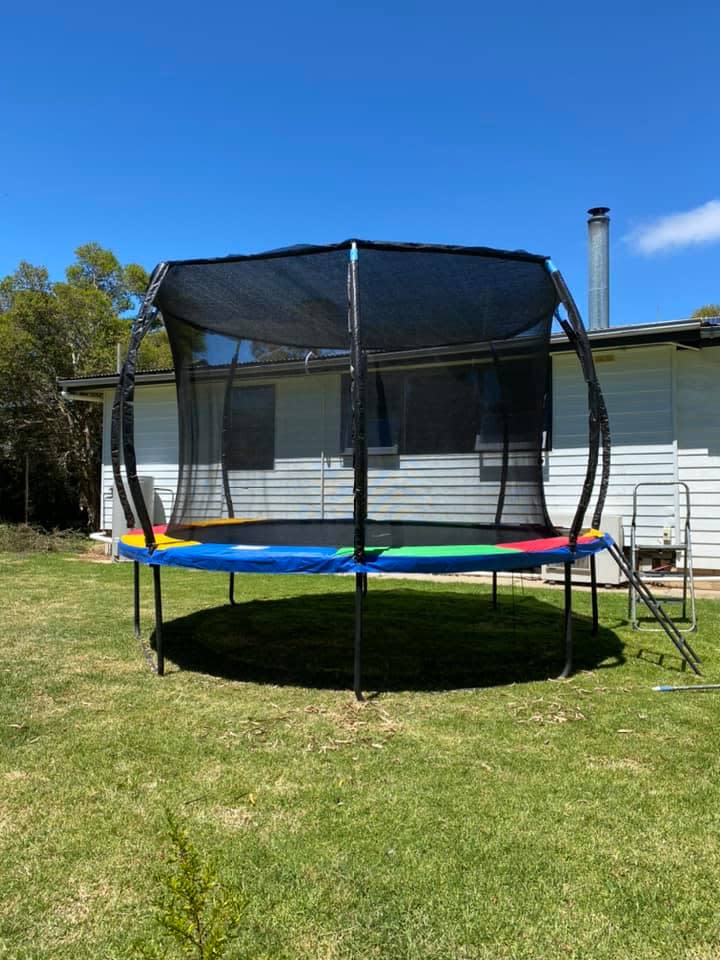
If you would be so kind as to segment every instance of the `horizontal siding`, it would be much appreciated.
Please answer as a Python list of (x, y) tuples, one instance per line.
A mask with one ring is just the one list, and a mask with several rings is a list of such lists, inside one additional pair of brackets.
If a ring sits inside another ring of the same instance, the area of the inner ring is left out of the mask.
[[(627, 445), (646, 449), (660, 443), (669, 444), (673, 442), (671, 348), (663, 346), (638, 350), (625, 350), (607, 354), (607, 361), (596, 365), (610, 419), (613, 441), (621, 449)], [(587, 392), (574, 357), (565, 354), (553, 357), (553, 451), (569, 447), (584, 448), (587, 443)]]
[[(608, 411), (612, 441), (611, 478), (604, 514), (623, 516), (624, 536), (628, 538), (635, 484), (652, 479), (664, 481), (673, 480), (675, 457), (673, 440), (671, 347), (660, 346), (652, 348), (609, 352), (598, 358), (597, 369)], [(547, 459), (545, 493), (550, 517), (571, 514), (576, 507), (583, 485), (587, 463), (587, 439), (588, 433), (587, 390), (580, 375), (576, 359), (568, 354), (553, 357), (553, 448)], [(675, 517), (675, 499), (672, 488), (651, 487), (644, 491), (638, 518), (638, 536), (651, 542), (661, 542), (664, 527)], [(599, 488), (596, 483), (591, 508)]]
[(694, 563), (699, 568), (720, 569), (720, 421), (717, 414), (720, 402), (720, 349), (709, 348), (700, 352), (679, 350), (676, 360), (678, 456), (678, 477), (689, 484), (691, 495)]
[[(229, 480), (235, 515), (269, 518), (339, 518), (352, 516), (352, 460), (340, 450), (340, 376), (326, 376), (287, 379), (276, 384), (275, 460), (273, 470), (230, 471)], [(496, 454), (472, 454), (371, 457), (368, 498), (370, 517), (488, 523), (494, 520), (497, 504), (496, 478), (502, 459)], [(156, 487), (156, 523), (168, 518), (177, 481), (177, 418), (174, 386), (155, 386), (136, 388), (136, 449), (139, 473), (154, 476)], [(219, 463), (199, 464), (192, 473), (197, 493), (194, 516), (207, 519), (227, 515)], [(523, 504), (534, 492), (533, 487), (521, 482), (508, 483), (503, 518), (507, 521), (523, 519)], [(106, 496), (105, 525), (111, 525), (112, 475), (109, 463), (109, 416), (106, 426), (103, 486)], [(512, 465), (523, 466), (522, 452), (513, 453)], [(211, 402), (218, 403), (217, 390), (213, 386)], [(494, 480), (482, 481), (486, 470)]]
[[(155, 523), (162, 523), (169, 519), (177, 486), (178, 440), (176, 394), (174, 385), (161, 384), (148, 387), (137, 387), (135, 393), (135, 445), (139, 476), (145, 475), (154, 477), (156, 491), (154, 509)], [(112, 393), (106, 390), (105, 396), (103, 433), (102, 500), (103, 529), (112, 528), (113, 478), (110, 453), (110, 436)]]

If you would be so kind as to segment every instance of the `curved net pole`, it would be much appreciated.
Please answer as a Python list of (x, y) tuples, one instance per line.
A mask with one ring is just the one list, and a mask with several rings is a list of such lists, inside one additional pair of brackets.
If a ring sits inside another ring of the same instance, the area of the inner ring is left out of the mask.
[[(136, 363), (140, 343), (150, 327), (155, 315), (152, 309), (154, 300), (167, 271), (169, 264), (161, 263), (153, 272), (142, 304), (133, 325), (127, 356), (120, 375), (112, 412), (111, 437), (113, 475), (128, 526), (133, 527), (135, 520), (130, 502), (131, 498), (145, 537), (146, 545), (150, 550), (155, 548), (155, 540), (148, 512), (137, 475), (137, 463), (134, 445), (134, 391)], [(129, 498), (123, 482), (120, 454), (121, 445), (125, 463)]]
[(610, 464), (610, 436), (607, 412), (593, 361), (589, 340), (577, 307), (564, 279), (552, 262), (548, 260), (547, 266), (561, 302), (567, 310), (568, 320), (560, 319), (561, 325), (577, 354), (588, 389), (589, 422), (588, 427), (588, 462), (586, 474), (576, 512), (571, 526), (569, 540), (571, 548), (575, 545), (580, 532), (592, 497), (600, 455), (601, 436), (603, 448), (603, 463), (598, 501), (593, 517), (593, 526), (600, 522), (609, 480)]
[(603, 395), (598, 385), (600, 409), (600, 426), (602, 442), (602, 467), (599, 493), (592, 519), (592, 526), (596, 529), (601, 529), (602, 515), (609, 485), (611, 461), (611, 437), (608, 414)]
[(111, 462), (114, 482), (123, 511), (128, 528), (134, 527), (134, 517), (122, 476), (121, 470), (122, 456), (122, 432), (121, 427), (122, 405), (122, 399), (124, 388), (124, 381), (125, 365), (123, 364), (118, 377), (118, 383), (113, 401), (111, 415)]

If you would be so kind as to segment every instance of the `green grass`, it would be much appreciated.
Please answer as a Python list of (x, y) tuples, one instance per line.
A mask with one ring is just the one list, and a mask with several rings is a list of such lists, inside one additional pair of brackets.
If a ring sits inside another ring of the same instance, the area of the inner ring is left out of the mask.
[[(226, 607), (227, 577), (184, 571), (163, 571), (169, 673), (162, 681), (149, 673), (132, 633), (131, 565), (112, 566), (62, 554), (4, 556), (0, 562), (3, 604), (0, 656), (0, 958), (111, 958), (136, 957), (134, 943), (154, 934), (153, 902), (168, 853), (164, 809), (174, 810), (203, 854), (215, 859), (222, 882), (244, 900), (242, 935), (230, 956), (325, 960), (365, 958), (528, 958), (680, 958), (706, 960), (720, 956), (720, 922), (716, 908), (720, 849), (720, 701), (714, 694), (662, 695), (650, 692), (655, 683), (691, 681), (665, 639), (628, 631), (622, 595), (601, 595), (601, 636), (590, 638), (588, 595), (577, 592), (579, 672), (567, 683), (548, 680), (560, 668), (561, 592), (505, 589), (496, 615), (484, 586), (387, 580), (369, 585), (366, 688), (376, 694), (363, 706), (351, 699), (352, 582), (346, 578), (238, 577), (239, 608)], [(696, 642), (709, 680), (718, 679), (718, 609), (707, 600), (699, 605), (701, 629)], [(150, 577), (143, 571), (143, 627), (151, 632)]]

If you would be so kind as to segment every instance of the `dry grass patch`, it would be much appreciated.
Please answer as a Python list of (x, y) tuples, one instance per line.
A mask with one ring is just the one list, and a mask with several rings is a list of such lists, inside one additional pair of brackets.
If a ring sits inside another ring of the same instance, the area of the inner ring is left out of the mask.
[(581, 708), (579, 704), (569, 704), (550, 698), (542, 696), (507, 703), (506, 708), (516, 722), (524, 724), (553, 725), (564, 724), (570, 722), (587, 720), (587, 706), (585, 705)]

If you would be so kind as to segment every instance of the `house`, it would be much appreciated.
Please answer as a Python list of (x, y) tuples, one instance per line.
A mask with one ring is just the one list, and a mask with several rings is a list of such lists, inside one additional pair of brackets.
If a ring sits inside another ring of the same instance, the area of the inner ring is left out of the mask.
[[(692, 495), (694, 560), (696, 570), (720, 574), (720, 420), (716, 415), (720, 397), (720, 327), (715, 322), (690, 320), (590, 330), (589, 335), (610, 418), (613, 446), (611, 479), (605, 514), (622, 517), (628, 537), (634, 485), (642, 481), (687, 481)], [(238, 515), (291, 516), (337, 516), (351, 509), (352, 473), (347, 447), (347, 418), (341, 401), (343, 373), (330, 365), (315, 377), (302, 376), (302, 361), (273, 367), (272, 377), (255, 369), (244, 387), (255, 391), (250, 399), (257, 411), (252, 443), (231, 453), (241, 474), (232, 495)], [(379, 438), (372, 465), (397, 510), (406, 520), (425, 516), (460, 521), (478, 511), (477, 453), (449, 451), (431, 458)], [(552, 337), (552, 417), (548, 418), (545, 460), (545, 491), (550, 516), (556, 519), (573, 512), (584, 477), (587, 459), (587, 393), (576, 358), (563, 333)], [(170, 516), (178, 479), (177, 417), (173, 370), (138, 373), (135, 394), (135, 442), (139, 472), (155, 478), (154, 522), (162, 523)], [(102, 375), (62, 381), (60, 385), (69, 398), (103, 399), (104, 413), (102, 468), (103, 528), (112, 528), (112, 473), (110, 461), (110, 416), (117, 375)], [(660, 544), (670, 527), (677, 537), (685, 515), (676, 487), (669, 485), (646, 490), (638, 531), (643, 540)], [(208, 504), (209, 512), (221, 517), (221, 504)]]

